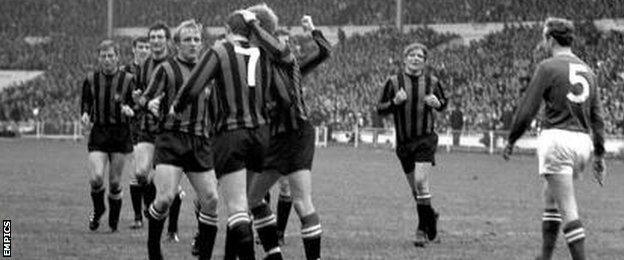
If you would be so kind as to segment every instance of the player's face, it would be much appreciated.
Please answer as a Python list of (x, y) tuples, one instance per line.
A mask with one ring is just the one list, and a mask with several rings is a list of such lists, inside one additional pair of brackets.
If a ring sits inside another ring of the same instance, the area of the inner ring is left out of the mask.
[(117, 68), (119, 56), (118, 55), (113, 47), (104, 50), (100, 50), (98, 56), (98, 60), (101, 68), (106, 72), (112, 72)]
[(149, 56), (151, 52), (150, 49), (150, 44), (147, 42), (137, 42), (136, 46), (133, 49), (133, 54), (141, 63), (145, 61)]
[(409, 71), (415, 72), (420, 71), (424, 68), (425, 64), (425, 57), (424, 50), (420, 49), (415, 49), (410, 52), (409, 52), (405, 58), (405, 64), (407, 68), (408, 72)]
[(195, 60), (198, 56), (201, 49), (201, 33), (197, 30), (193, 28), (183, 28), (180, 32), (180, 41), (178, 44), (178, 49), (180, 54), (183, 59), (190, 60)]
[(156, 30), (149, 32), (149, 44), (152, 52), (157, 53), (162, 53), (166, 51), (166, 46), (167, 40), (165, 30), (160, 29), (162, 30)]

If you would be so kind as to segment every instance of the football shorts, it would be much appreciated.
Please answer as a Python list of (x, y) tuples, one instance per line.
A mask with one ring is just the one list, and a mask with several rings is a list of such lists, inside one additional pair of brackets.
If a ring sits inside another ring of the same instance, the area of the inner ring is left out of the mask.
[(268, 147), (269, 139), (269, 130), (267, 126), (262, 126), (258, 128), (248, 129), (239, 129), (218, 133), (214, 138), (215, 171), (218, 178), (226, 174), (245, 169), (259, 173), (263, 171), (264, 156)]
[(414, 140), (406, 143), (397, 145), (396, 153), (401, 163), (402, 168), (405, 173), (412, 173), (415, 169), (415, 163), (420, 163), (429, 162), (433, 165), (435, 165), (435, 153), (437, 148), (438, 142), (438, 136), (435, 132), (431, 134), (418, 137)]
[(268, 151), (265, 160), (265, 170), (275, 170), (284, 176), (299, 170), (311, 170), (312, 166), (315, 148), (315, 131), (313, 126), (308, 122), (302, 122), (301, 128), (295, 131), (290, 131), (278, 134), (270, 138)]
[(176, 166), (182, 168), (184, 172), (205, 172), (213, 169), (213, 157), (210, 140), (208, 138), (182, 132), (172, 131), (164, 131), (156, 137), (154, 157), (154, 165), (164, 164)]
[(590, 137), (587, 133), (556, 129), (546, 129), (541, 132), (538, 138), (538, 144), (537, 151), (540, 174), (574, 174), (575, 176), (583, 171), (591, 158), (593, 150), (593, 144)]
[(133, 150), (130, 129), (129, 125), (94, 125), (90, 133), (88, 143), (88, 151), (91, 152), (97, 151), (107, 153), (131, 153)]

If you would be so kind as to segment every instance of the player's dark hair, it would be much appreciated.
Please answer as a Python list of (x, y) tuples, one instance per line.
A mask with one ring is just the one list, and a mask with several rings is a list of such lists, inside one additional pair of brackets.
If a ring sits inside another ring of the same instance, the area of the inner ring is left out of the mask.
[(166, 40), (171, 38), (171, 34), (170, 30), (168, 26), (165, 22), (161, 21), (158, 21), (152, 25), (148, 30), (147, 36), (149, 37), (150, 33), (154, 31), (163, 30), (165, 33)]
[(137, 47), (136, 46), (139, 42), (144, 43), (148, 43), (149, 41), (148, 37), (144, 36), (139, 36), (141, 37), (137, 37), (133, 39), (132, 44), (133, 47)]
[(560, 18), (547, 18), (545, 25), (546, 29), (546, 33), (545, 33), (547, 37), (551, 37), (556, 40), (558, 44), (564, 47), (570, 47), (574, 39), (574, 26), (572, 22), (568, 20)]
[(233, 12), (227, 17), (226, 24), (230, 29), (231, 33), (240, 35), (245, 37), (249, 37), (251, 33), (251, 29), (248, 26), (241, 14), (237, 13), (238, 12)]

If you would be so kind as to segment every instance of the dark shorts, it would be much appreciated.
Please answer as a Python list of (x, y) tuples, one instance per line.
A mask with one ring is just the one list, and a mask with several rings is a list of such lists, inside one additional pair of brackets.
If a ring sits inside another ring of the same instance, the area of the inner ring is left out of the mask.
[(313, 126), (308, 122), (304, 122), (301, 129), (297, 131), (291, 131), (279, 134), (270, 138), (269, 147), (265, 159), (265, 170), (275, 170), (283, 175), (287, 175), (299, 170), (311, 170), (313, 162), (315, 147), (315, 131)]
[(130, 128), (131, 134), (132, 144), (135, 145), (138, 143), (140, 131), (140, 127), (136, 121), (137, 120), (132, 120), (134, 121), (130, 124)]
[(226, 174), (245, 169), (255, 172), (263, 172), (263, 162), (265, 153), (268, 147), (269, 137), (269, 131), (267, 126), (253, 129), (239, 129), (230, 131), (226, 131), (218, 134), (214, 137), (215, 168), (217, 179)]
[(398, 157), (401, 163), (402, 168), (405, 173), (409, 173), (414, 171), (416, 162), (429, 162), (433, 165), (435, 165), (435, 154), (437, 147), (438, 141), (438, 137), (436, 133), (429, 135), (420, 137), (413, 141), (405, 144), (401, 144), (397, 146), (396, 151)]
[(131, 153), (133, 149), (131, 137), (130, 128), (128, 125), (112, 125), (110, 126), (94, 125), (90, 133), (88, 143), (88, 151), (91, 152), (97, 151), (107, 153)]
[(203, 172), (208, 171), (214, 168), (210, 139), (187, 133), (171, 131), (164, 131), (156, 137), (154, 159), (154, 165), (165, 164), (182, 168), (186, 172)]
[(155, 143), (157, 134), (152, 132), (139, 129), (137, 129), (136, 134), (136, 139), (137, 143), (141, 143), (145, 142), (146, 143), (150, 143), (154, 144)]

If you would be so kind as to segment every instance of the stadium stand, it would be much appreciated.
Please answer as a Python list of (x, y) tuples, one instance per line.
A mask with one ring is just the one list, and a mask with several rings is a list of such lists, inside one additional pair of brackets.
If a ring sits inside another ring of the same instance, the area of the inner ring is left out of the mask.
[[(384, 127), (384, 121), (377, 118), (373, 110), (381, 85), (389, 73), (397, 70), (401, 61), (399, 55), (401, 46), (414, 40), (422, 41), (431, 48), (432, 67), (443, 81), (454, 105), (462, 106), (466, 130), (500, 129), (503, 106), (517, 99), (522, 88), (522, 79), (529, 77), (536, 60), (534, 50), (540, 34), (540, 28), (527, 26), (509, 25), (504, 29), (465, 46), (449, 47), (449, 43), (456, 35), (440, 34), (430, 29), (422, 28), (401, 34), (393, 29), (383, 27), (378, 31), (348, 38), (341, 36), (330, 61), (306, 79), (306, 96), (315, 124), (325, 124), (337, 130), (352, 127), (360, 113), (364, 126)], [(45, 76), (20, 86), (9, 87), (0, 93), (0, 121), (42, 120), (48, 122), (72, 121), (78, 118), (79, 81), (95, 62), (91, 47), (100, 40), (103, 30), (105, 1), (6, 0), (0, 16), (0, 45), (0, 69), (46, 70)], [(539, 20), (548, 14), (587, 19), (609, 17), (624, 12), (624, 4), (607, 1), (577, 1), (576, 7), (592, 2), (592, 8), (581, 8), (584, 12), (562, 9), (555, 12), (555, 1), (528, 1), (539, 2), (535, 7), (519, 6), (516, 1), (465, 0), (462, 5), (452, 4), (459, 1), (444, 0), (434, 5), (429, 0), (406, 5), (406, 23)], [(620, 58), (624, 53), (624, 35), (618, 31), (600, 32), (588, 22), (578, 21), (580, 42), (575, 48), (598, 74), (606, 111), (606, 131), (610, 134), (622, 134), (624, 111), (624, 62)], [(387, 24), (392, 22), (394, 6), (379, 0), (362, 1), (306, 0), (294, 5), (286, 1), (265, 1), (275, 7), (284, 24), (297, 24), (301, 14), (309, 13), (321, 24)], [(220, 25), (221, 15), (244, 4), (242, 0), (224, 1), (169, 0), (145, 1), (119, 1), (116, 10), (119, 16), (115, 26), (145, 26), (160, 18), (172, 24), (182, 19), (195, 16), (210, 24)], [(121, 38), (125, 60), (129, 59), (129, 39)], [(40, 41), (26, 41), (25, 37), (34, 35), (48, 37)], [(298, 38), (303, 52), (308, 48), (305, 38)], [(439, 127), (446, 128), (449, 124), (443, 118)], [(489, 8), (486, 12), (473, 11), (485, 6)], [(178, 12), (163, 11), (192, 7)], [(33, 108), (40, 108), (40, 113), (34, 116)], [(194, 2), (186, 7), (179, 2)]]

